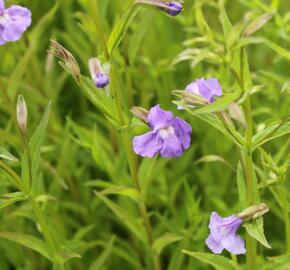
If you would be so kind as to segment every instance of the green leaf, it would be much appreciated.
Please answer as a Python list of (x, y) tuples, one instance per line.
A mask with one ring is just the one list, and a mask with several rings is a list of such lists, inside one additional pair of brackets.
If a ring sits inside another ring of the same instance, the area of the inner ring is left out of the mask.
[(50, 255), (48, 251), (49, 249), (47, 245), (44, 241), (37, 238), (33, 236), (26, 234), (14, 232), (0, 232), (0, 238), (10, 240), (22, 245), (35, 251), (46, 257), (48, 259), (52, 261), (53, 261), (51, 254)]
[(275, 122), (271, 124), (265, 128), (261, 130), (255, 135), (254, 135), (252, 140), (253, 148), (254, 149), (255, 149), (270, 141), (274, 139), (285, 135), (290, 134), (290, 122), (288, 119), (285, 121)]
[(140, 7), (133, 5), (118, 21), (114, 27), (113, 31), (112, 31), (107, 43), (108, 50), (110, 55), (112, 54), (115, 49), (116, 49), (123, 39), (128, 29), (134, 18), (138, 13), (140, 9)]
[(115, 239), (115, 236), (112, 236), (108, 244), (107, 244), (105, 249), (101, 254), (93, 263), (90, 267), (89, 270), (98, 270), (102, 268), (100, 267), (103, 267), (107, 261), (112, 251), (113, 244)]
[(195, 113), (199, 114), (206, 113), (223, 110), (231, 103), (236, 100), (240, 97), (241, 93), (240, 91), (235, 91), (235, 92), (227, 94), (226, 94), (222, 97), (218, 99), (213, 103), (199, 108), (195, 109)]
[(50, 101), (46, 108), (43, 116), (40, 122), (29, 141), (29, 145), (31, 154), (32, 164), (32, 175), (33, 179), (35, 179), (39, 167), (41, 150), (42, 144), (43, 146), (46, 130), (46, 128), (48, 123), (51, 106), (51, 102)]
[(275, 51), (283, 57), (288, 60), (290, 60), (290, 54), (289, 50), (287, 50), (273, 42), (265, 38), (260, 38), (260, 42), (266, 45), (270, 48)]
[(197, 164), (205, 162), (220, 162), (226, 165), (230, 168), (234, 170), (230, 163), (223, 158), (223, 157), (216, 155), (208, 155), (204, 156), (199, 159), (194, 163)]
[(255, 19), (248, 25), (244, 31), (244, 36), (249, 36), (251, 35), (260, 29), (273, 17), (273, 13), (271, 12), (269, 13), (267, 13), (260, 16)]
[(259, 218), (250, 223), (242, 225), (246, 228), (246, 229), (249, 235), (255, 239), (267, 248), (271, 248), (264, 234), (263, 222), (263, 218)]
[(11, 161), (17, 162), (18, 160), (17, 158), (7, 151), (7, 150), (2, 147), (0, 147), (0, 158)]
[(114, 194), (128, 197), (132, 199), (136, 202), (138, 203), (141, 199), (141, 195), (136, 189), (132, 188), (117, 186), (113, 186), (115, 187), (108, 188), (100, 192), (101, 194), (105, 195)]
[(133, 216), (127, 211), (112, 201), (105, 196), (104, 196), (100, 193), (95, 191), (95, 193), (98, 197), (100, 199), (111, 209), (120, 220), (122, 222), (137, 236), (139, 240), (140, 240), (144, 243), (147, 243), (144, 228), (136, 217)]
[(169, 233), (165, 233), (164, 235), (156, 239), (155, 240), (153, 246), (153, 250), (154, 250), (156, 254), (160, 255), (163, 249), (167, 246), (175, 242), (179, 241), (184, 237), (175, 234)]
[(261, 269), (266, 270), (274, 270), (272, 269), (279, 270), (284, 270), (289, 269), (290, 265), (290, 258), (289, 254), (284, 255), (275, 257), (268, 257), (268, 259), (270, 262), (265, 263), (264, 267)]
[(0, 209), (2, 209), (17, 202), (25, 200), (27, 197), (26, 195), (21, 192), (13, 192), (15, 193), (10, 193), (2, 194), (0, 197)]
[(246, 207), (247, 207), (247, 192), (244, 178), (243, 173), (242, 166), (240, 162), (239, 163), (237, 169), (237, 183), (239, 198), (240, 208), (242, 209)]
[[(235, 134), (236, 138), (227, 130), (225, 126), (221, 121), (215, 114), (211, 113), (206, 113), (202, 114), (196, 113), (195, 109), (193, 109), (189, 107), (185, 103), (178, 101), (173, 101), (173, 103), (182, 107), (187, 111), (196, 117), (212, 126), (221, 132), (228, 138), (237, 145), (242, 148), (244, 148), (244, 140), (242, 136), (236, 131), (234, 129), (232, 130)], [(236, 137), (237, 139), (238, 137), (239, 141), (237, 141)]]
[(234, 262), (225, 257), (208, 253), (196, 252), (192, 252), (188, 250), (182, 250), (183, 253), (187, 255), (191, 256), (205, 263), (209, 264), (218, 270), (233, 270), (238, 269)]
[(114, 122), (112, 123), (116, 123), (118, 122), (116, 109), (115, 108), (115, 104), (114, 100), (106, 95), (105, 91), (101, 91), (97, 90), (91, 79), (87, 77), (81, 76), (80, 80), (81, 88), (86, 97), (99, 109), (109, 118)]

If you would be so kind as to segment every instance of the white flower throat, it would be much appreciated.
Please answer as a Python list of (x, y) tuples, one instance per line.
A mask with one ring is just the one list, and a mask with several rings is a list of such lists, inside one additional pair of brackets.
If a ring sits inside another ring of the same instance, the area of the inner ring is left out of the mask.
[(7, 12), (6, 11), (2, 12), (4, 13), (0, 12), (0, 25), (8, 21), (9, 19), (10, 21), (10, 18)]
[(168, 126), (159, 130), (159, 134), (162, 139), (166, 139), (170, 137), (175, 134), (174, 128), (170, 125), (168, 125)]

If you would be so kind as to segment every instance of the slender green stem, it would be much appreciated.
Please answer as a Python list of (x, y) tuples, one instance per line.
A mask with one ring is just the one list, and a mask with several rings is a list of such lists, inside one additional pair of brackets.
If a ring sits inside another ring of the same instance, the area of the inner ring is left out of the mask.
[[(245, 138), (246, 142), (246, 151), (244, 151), (244, 172), (246, 180), (248, 206), (252, 205), (255, 201), (254, 194), (253, 168), (252, 151), (253, 124), (252, 114), (251, 101), (248, 95), (243, 106), (247, 125), (246, 130)], [(246, 241), (247, 251), (247, 270), (255, 270), (255, 256), (256, 252), (255, 247), (255, 242), (253, 238), (247, 233)], [(243, 92), (245, 92), (244, 73), (244, 50), (245, 49), (241, 48), (240, 53), (240, 78), (239, 83)]]
[(31, 191), (33, 178), (32, 171), (32, 162), (31, 153), (28, 140), (26, 134), (25, 134), (21, 131), (20, 131), (21, 133), (21, 137), (22, 135), (23, 142), (25, 149), (25, 150), (27, 154), (28, 171), (29, 175), (29, 184), (28, 186), (30, 191)]
[[(116, 67), (114, 61), (111, 64), (111, 89), (113, 98), (114, 98), (120, 126), (122, 126), (126, 124), (125, 118), (123, 114), (122, 105), (122, 92), (120, 88), (120, 84), (118, 75)], [(142, 194), (141, 188), (139, 184), (138, 175), (138, 168), (137, 159), (136, 155), (132, 151), (130, 135), (126, 130), (121, 135), (122, 140), (125, 147), (126, 154), (128, 159), (128, 163), (130, 171), (131, 177), (134, 183), (136, 189)], [(108, 49), (103, 30), (101, 20), (99, 16), (99, 11), (98, 4), (97, 0), (91, 0), (95, 21), (97, 28), (99, 37), (106, 60), (110, 60), (110, 53)], [(146, 205), (143, 199), (139, 203), (139, 209), (141, 217), (142, 217), (148, 240), (151, 249), (154, 242), (154, 239), (151, 225)], [(124, 25), (121, 33), (123, 33), (129, 22), (132, 18), (134, 14), (136, 5), (134, 4), (127, 15)], [(160, 270), (161, 268), (159, 257), (154, 255), (152, 250), (152, 259), (154, 266), (154, 270)], [(111, 51), (113, 51), (117, 44), (113, 44)]]
[(30, 203), (33, 210), (41, 228), (43, 234), (50, 248), (54, 255), (57, 251), (57, 247), (55, 242), (49, 229), (47, 224), (48, 224), (38, 203), (34, 198), (30, 198)]
[(283, 206), (283, 211), (285, 227), (285, 231), (287, 247), (287, 253), (290, 253), (290, 225), (289, 212), (288, 208), (289, 209), (288, 205), (289, 205), (287, 197), (287, 189), (283, 187), (281, 191), (280, 190), (280, 195)]

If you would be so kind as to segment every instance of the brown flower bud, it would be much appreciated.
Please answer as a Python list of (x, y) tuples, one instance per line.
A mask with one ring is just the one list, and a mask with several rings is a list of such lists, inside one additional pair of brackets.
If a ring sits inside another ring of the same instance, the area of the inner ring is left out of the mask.
[(237, 213), (237, 217), (238, 217), (244, 220), (253, 219), (254, 219), (258, 218), (262, 216), (269, 211), (269, 207), (264, 203), (260, 203), (262, 204), (254, 205), (253, 205), (247, 208), (238, 214)]
[(78, 79), (80, 76), (80, 69), (78, 64), (76, 60), (72, 54), (55, 40), (51, 40), (51, 43), (49, 53), (50, 53), (58, 58), (62, 61), (65, 66), (66, 70), (76, 79)]
[(147, 123), (148, 123), (148, 120), (147, 120), (149, 112), (147, 112), (149, 111), (143, 108), (138, 106), (135, 106), (130, 109), (132, 110), (130, 110), (133, 115)]

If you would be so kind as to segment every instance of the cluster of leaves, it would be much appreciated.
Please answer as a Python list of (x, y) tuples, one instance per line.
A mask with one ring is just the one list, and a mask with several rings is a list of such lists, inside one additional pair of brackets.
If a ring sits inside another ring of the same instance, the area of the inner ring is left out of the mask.
[[(234, 258), (208, 254), (204, 242), (208, 233), (207, 223), (210, 212), (214, 210), (225, 216), (243, 210), (247, 205), (247, 194), (238, 149), (246, 150), (248, 146), (243, 134), (247, 131), (247, 121), (241, 108), (248, 97), (252, 99), (255, 134), (250, 143), (253, 152), (256, 200), (267, 202), (271, 212), (263, 218), (245, 226), (248, 233), (269, 249), (259, 246), (257, 260), (260, 269), (286, 269), (290, 266), (289, 203), (289, 184), (287, 170), (289, 163), (290, 101), (289, 67), (290, 11), (287, 1), (231, 1), (185, 0), (183, 14), (173, 20), (158, 10), (133, 7), (131, 0), (98, 1), (99, 5), (94, 5), (96, 0), (59, 0), (45, 1), (40, 5), (35, 1), (19, 1), (32, 10), (34, 23), (24, 40), (0, 48), (1, 59), (0, 78), (1, 140), (0, 149), (1, 166), (0, 177), (0, 255), (1, 269), (116, 269), (151, 269), (151, 252), (160, 257), (164, 269), (206, 269), (208, 264), (218, 269), (243, 269), (244, 257)], [(139, 159), (137, 175), (141, 189), (136, 189), (129, 169), (128, 150), (130, 146), (127, 139), (146, 130), (146, 126), (129, 113), (133, 105), (149, 108), (157, 103), (176, 113), (191, 123), (193, 128), (192, 147), (179, 159)], [(218, 78), (222, 85), (225, 95), (213, 104), (193, 108), (186, 105), (197, 97), (171, 90), (182, 89), (193, 80), (202, 76)], [(107, 59), (99, 27), (101, 23), (109, 55), (113, 56), (111, 71), (113, 75), (112, 97), (108, 97), (104, 91), (96, 89), (88, 75), (87, 60), (93, 56), (99, 56), (105, 63)], [(58, 65), (56, 59), (47, 53), (50, 37), (59, 41), (75, 55), (82, 74), (77, 82)], [(18, 131), (15, 115), (16, 98), (20, 92), (26, 98), (28, 109), (28, 131), (30, 156)], [(152, 246), (148, 244), (145, 228), (137, 206), (145, 200), (147, 206), (155, 240)], [(241, 66), (244, 74), (242, 89), (237, 75)], [(225, 111), (230, 116), (227, 127), (222, 122)], [(186, 110), (178, 113), (175, 104), (182, 105)], [(116, 98), (122, 103), (121, 110), (116, 104)], [(242, 48), (244, 57), (239, 57)]]

